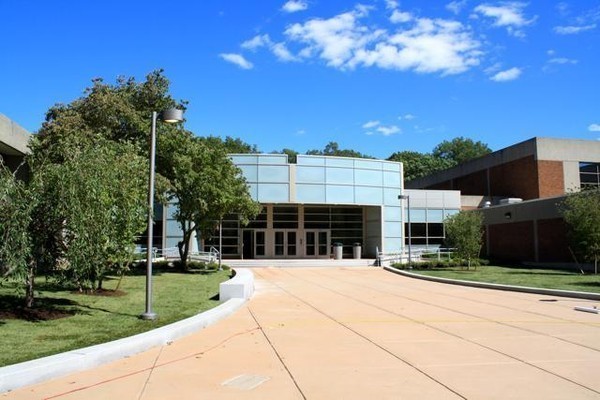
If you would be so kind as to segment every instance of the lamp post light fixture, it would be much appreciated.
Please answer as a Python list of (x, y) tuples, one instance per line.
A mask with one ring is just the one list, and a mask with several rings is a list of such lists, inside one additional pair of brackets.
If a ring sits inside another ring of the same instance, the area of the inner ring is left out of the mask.
[(406, 200), (407, 202), (407, 211), (408, 233), (408, 268), (411, 269), (412, 267), (412, 262), (411, 264), (412, 258), (411, 250), (412, 248), (411, 225), (410, 212), (410, 196), (408, 195), (399, 195), (398, 198), (400, 200)]
[(183, 110), (173, 108), (163, 110), (160, 114), (154, 111), (152, 113), (151, 131), (149, 157), (150, 159), (148, 193), (148, 211), (146, 269), (146, 294), (145, 311), (139, 318), (146, 320), (155, 320), (158, 315), (152, 311), (152, 278), (153, 234), (154, 212), (154, 191), (155, 169), (156, 131), (156, 124), (158, 117), (162, 121), (168, 123), (173, 123), (183, 121)]

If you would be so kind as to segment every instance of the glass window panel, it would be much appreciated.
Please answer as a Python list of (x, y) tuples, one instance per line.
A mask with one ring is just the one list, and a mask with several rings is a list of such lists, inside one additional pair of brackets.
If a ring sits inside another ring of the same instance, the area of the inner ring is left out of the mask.
[(350, 168), (350, 169), (354, 167), (354, 161), (353, 159), (345, 158), (339, 158), (334, 157), (330, 158), (326, 158), (326, 165), (329, 166), (342, 167), (346, 168)]
[(390, 238), (386, 237), (384, 241), (385, 251), (386, 252), (391, 253), (396, 252), (400, 252), (402, 248), (402, 242), (400, 238)]
[(443, 228), (443, 224), (441, 223), (428, 223), (428, 236), (431, 237), (443, 237), (444, 235)]
[[(426, 237), (426, 224), (424, 223), (412, 223), (412, 221), (410, 225), (411, 227), (410, 235), (413, 237)], [(405, 226), (405, 232), (406, 236), (409, 236), (409, 230), (408, 223), (406, 223)]]
[(599, 176), (598, 174), (582, 173), (580, 175), (580, 180), (582, 184), (594, 184), (598, 183)]
[(400, 165), (399, 163), (389, 162), (383, 162), (382, 164), (383, 170), (387, 171), (391, 171), (400, 172)]
[(600, 164), (592, 163), (581, 163), (580, 162), (579, 167), (580, 172), (596, 173), (600, 173)]
[(256, 182), (258, 179), (258, 167), (254, 165), (241, 165), (238, 167), (242, 170), (242, 174), (246, 179), (247, 181), (252, 182)]
[(384, 209), (384, 219), (387, 221), (400, 221), (402, 220), (401, 215), (403, 210), (399, 207), (395, 207), (387, 206)]
[(387, 205), (399, 205), (401, 201), (401, 200), (398, 199), (398, 195), (400, 195), (400, 188), (396, 189), (384, 188), (384, 204)]
[(460, 210), (454, 209), (447, 209), (445, 210), (444, 211), (444, 219), (448, 217), (459, 213)]
[(375, 170), (369, 170), (357, 169), (354, 171), (355, 179), (355, 184), (357, 185), (378, 186), (382, 186), (383, 183), (382, 178), (382, 172)]
[(427, 221), (430, 222), (442, 222), (444, 217), (443, 216), (443, 210), (439, 209), (428, 209), (427, 212)]
[(326, 179), (327, 183), (332, 184), (354, 184), (354, 169), (338, 168), (326, 168)]
[(248, 186), (249, 193), (253, 200), (257, 201), (258, 199), (258, 184), (252, 184), (251, 182)]
[(402, 224), (399, 222), (386, 222), (384, 226), (385, 231), (385, 236), (394, 237), (401, 237), (402, 235)]
[(296, 181), (299, 183), (325, 183), (325, 172), (324, 168), (320, 167), (304, 166), (296, 166)]
[(370, 169), (378, 170), (382, 170), (382, 163), (381, 161), (371, 160), (359, 159), (355, 159), (354, 162), (355, 168)]
[(244, 164), (256, 164), (257, 162), (258, 156), (256, 155), (233, 155), (231, 156), (230, 156), (233, 163), (237, 165)]
[(326, 201), (329, 203), (341, 203), (343, 204), (354, 203), (354, 191), (352, 186), (340, 186), (326, 185)]
[(271, 202), (278, 203), (289, 202), (289, 185), (285, 184), (258, 184), (258, 201), (265, 203)]
[(286, 165), (287, 163), (287, 155), (270, 155), (266, 156), (264, 155), (260, 155), (262, 156), (258, 156), (258, 163), (261, 164), (275, 164)]
[(301, 203), (325, 203), (325, 185), (297, 184), (296, 187), (296, 200)]
[[(411, 208), (410, 211), (410, 218), (411, 222), (426, 222), (426, 210), (424, 209), (417, 209)], [(405, 221), (408, 221), (408, 209), (405, 208)]]
[(182, 236), (182, 232), (181, 230), (178, 222), (174, 220), (167, 220), (166, 223), (166, 235), (169, 236)]
[(378, 187), (360, 187), (356, 186), (355, 189), (355, 202), (361, 204), (383, 204), (383, 193), (382, 188)]
[(274, 182), (287, 183), (289, 180), (289, 170), (288, 166), (258, 166), (258, 179), (260, 183), (267, 182)]
[(401, 181), (400, 174), (399, 172), (395, 172), (383, 171), (384, 186), (389, 187), (395, 187), (400, 188), (401, 186)]
[(297, 165), (315, 165), (324, 166), (325, 164), (325, 157), (313, 156), (298, 155), (297, 158)]

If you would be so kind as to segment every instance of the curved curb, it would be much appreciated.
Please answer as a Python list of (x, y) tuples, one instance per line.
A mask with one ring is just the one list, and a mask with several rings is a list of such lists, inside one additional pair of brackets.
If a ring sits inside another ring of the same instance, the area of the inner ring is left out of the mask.
[(0, 394), (12, 390), (94, 367), (116, 360), (131, 356), (157, 346), (164, 346), (175, 340), (196, 332), (221, 320), (237, 311), (253, 295), (254, 281), (254, 275), (248, 270), (239, 270), (231, 281), (237, 280), (238, 285), (241, 281), (244, 286), (243, 297), (231, 297), (216, 307), (186, 319), (143, 333), (109, 342), (87, 347), (0, 368)]
[(435, 282), (442, 283), (481, 288), (498, 290), (519, 292), (562, 297), (566, 297), (583, 299), (600, 301), (600, 294), (596, 293), (550, 289), (508, 285), (481, 282), (458, 280), (446, 278), (435, 277), (413, 273), (386, 266), (384, 269), (390, 272), (409, 277), (424, 280)]

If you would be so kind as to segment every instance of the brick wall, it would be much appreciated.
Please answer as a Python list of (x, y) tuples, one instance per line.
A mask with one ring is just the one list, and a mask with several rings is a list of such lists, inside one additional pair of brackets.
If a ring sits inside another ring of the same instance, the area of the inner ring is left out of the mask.
[(533, 156), (529, 156), (490, 168), (490, 177), (491, 195), (493, 196), (521, 198), (525, 200), (539, 198), (537, 171), (537, 165)]
[(538, 253), (540, 262), (572, 262), (573, 259), (568, 248), (567, 231), (567, 226), (562, 218), (557, 218), (553, 219), (537, 220), (538, 242)]
[(537, 162), (539, 193), (539, 198), (557, 196), (565, 193), (563, 163), (560, 161), (543, 161), (541, 160)]
[(487, 195), (488, 190), (487, 186), (487, 170), (477, 171), (477, 172), (454, 179), (454, 187), (459, 190), (460, 190), (462, 195)]
[(535, 261), (534, 236), (534, 228), (533, 221), (490, 225), (488, 226), (489, 234), (489, 252), (488, 257), (494, 259), (498, 259), (510, 261)]

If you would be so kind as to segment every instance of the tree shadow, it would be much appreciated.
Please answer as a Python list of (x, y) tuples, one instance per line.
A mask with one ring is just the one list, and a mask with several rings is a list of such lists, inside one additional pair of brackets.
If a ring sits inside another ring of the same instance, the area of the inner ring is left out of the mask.
[(15, 295), (0, 295), (0, 320), (12, 319), (25, 320), (31, 322), (38, 322), (62, 318), (74, 315), (80, 312), (78, 309), (79, 304), (69, 299), (61, 298), (36, 298), (34, 301), (34, 306), (30, 308), (25, 308), (23, 297)]

